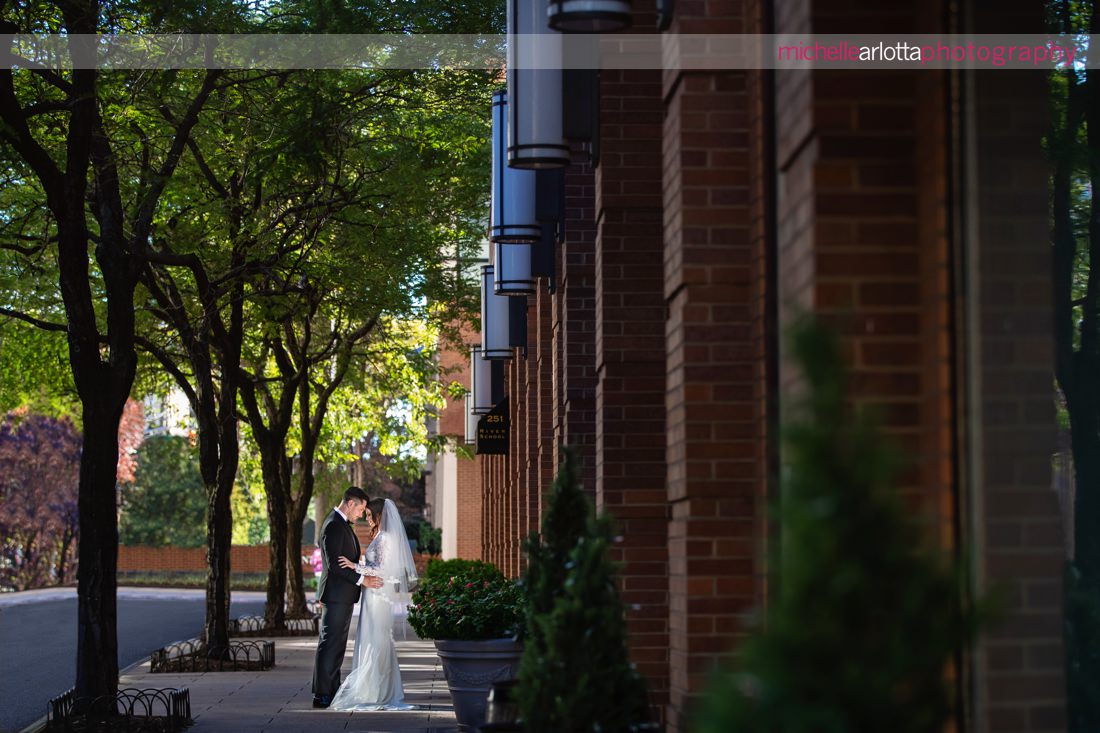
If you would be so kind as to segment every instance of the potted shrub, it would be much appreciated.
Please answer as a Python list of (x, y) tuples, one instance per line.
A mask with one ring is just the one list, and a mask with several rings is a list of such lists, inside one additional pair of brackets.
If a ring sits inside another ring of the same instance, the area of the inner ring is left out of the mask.
[(616, 536), (610, 516), (597, 516), (581, 485), (579, 461), (573, 448), (564, 447), (562, 465), (551, 491), (540, 533), (533, 534), (525, 544), (529, 562), (523, 583), (526, 594), (525, 644), (515, 695), (524, 730), (530, 733), (558, 733), (562, 731), (601, 731), (605, 733), (628, 733), (652, 729), (645, 684), (629, 659), (624, 608), (617, 589), (618, 568), (608, 555)]
[(515, 582), (508, 579), (494, 566), (488, 563), (456, 560), (432, 562), (413, 597), (407, 620), (420, 637), (433, 639), (442, 662), (460, 729), (474, 732), (485, 720), (487, 694), (493, 682), (516, 677), (522, 646), (515, 639), (523, 620), (523, 598)]

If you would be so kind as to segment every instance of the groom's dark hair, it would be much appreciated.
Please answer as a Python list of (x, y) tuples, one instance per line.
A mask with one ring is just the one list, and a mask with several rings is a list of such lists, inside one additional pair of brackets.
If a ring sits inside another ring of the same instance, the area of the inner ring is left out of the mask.
[(360, 487), (354, 486), (350, 486), (344, 493), (343, 498), (344, 502), (352, 499), (366, 502), (370, 502), (368, 495)]

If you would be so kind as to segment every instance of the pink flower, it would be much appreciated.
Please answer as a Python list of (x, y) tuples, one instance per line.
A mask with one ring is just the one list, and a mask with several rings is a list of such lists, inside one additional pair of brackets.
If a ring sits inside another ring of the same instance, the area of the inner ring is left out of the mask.
[(464, 587), (468, 589), (473, 587), (473, 582), (468, 582)]

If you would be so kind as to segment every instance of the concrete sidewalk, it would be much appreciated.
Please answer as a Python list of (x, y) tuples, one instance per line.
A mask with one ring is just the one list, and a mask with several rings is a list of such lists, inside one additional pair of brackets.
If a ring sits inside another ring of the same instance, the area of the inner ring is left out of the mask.
[[(410, 732), (450, 733), (457, 730), (447, 685), (432, 641), (420, 641), (402, 619), (395, 619), (395, 634), (406, 702), (417, 707), (413, 711), (352, 713), (312, 709), (311, 681), (317, 637), (288, 637), (275, 639), (276, 664), (273, 669), (260, 672), (223, 672), (172, 674), (150, 674), (148, 660), (128, 670), (120, 680), (120, 688), (189, 687), (194, 725), (188, 733), (294, 733), (344, 731), (359, 733)], [(356, 625), (353, 621), (343, 672), (345, 677), (350, 669)]]

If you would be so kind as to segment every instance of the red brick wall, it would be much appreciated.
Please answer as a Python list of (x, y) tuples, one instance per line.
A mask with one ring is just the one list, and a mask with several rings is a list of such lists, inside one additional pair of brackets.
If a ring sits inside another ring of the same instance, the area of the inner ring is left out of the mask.
[[(562, 445), (570, 445), (578, 452), (585, 489), (595, 498), (595, 396), (596, 374), (595, 339), (595, 250), (594, 174), (584, 155), (578, 153), (566, 173), (566, 236), (559, 248), (558, 271), (559, 283), (553, 329), (555, 341), (554, 353), (559, 362), (555, 370), (557, 392), (553, 425), (557, 453)], [(560, 463), (560, 458), (556, 458), (553, 465)]]
[(483, 495), (481, 457), (470, 459), (457, 457), (457, 497), (456, 520), (457, 542), (456, 553), (459, 558), (468, 559), (483, 559), (482, 529), (483, 517)]
[[(986, 635), (977, 655), (977, 731), (1059, 731), (1066, 730), (1062, 614), (1063, 527), (1051, 479), (1051, 457), (1056, 448), (1052, 371), (1054, 361), (1050, 313), (1052, 278), (1047, 191), (1048, 161), (1040, 144), (1047, 127), (1046, 85), (1042, 72), (1004, 75), (981, 70), (973, 74), (969, 100), (974, 115), (965, 148), (974, 162), (967, 179), (972, 195), (966, 249), (967, 330), (971, 335), (967, 357), (971, 406), (968, 430), (972, 464), (967, 476), (968, 535), (978, 546), (977, 570), (984, 587), (1000, 587), (1007, 599), (1006, 619)], [(1020, 33), (1042, 26), (1041, 4), (1009, 0), (975, 12), (974, 30), (984, 33)]]
[[(445, 382), (457, 381), (467, 389), (471, 389), (470, 370), (470, 346), (481, 342), (480, 334), (467, 324), (462, 324), (460, 331), (461, 343), (442, 342), (439, 359), (439, 365)], [(438, 431), (440, 435), (457, 436), (461, 441), (465, 434), (465, 403), (463, 399), (453, 400), (448, 397), (438, 419)]]
[(600, 161), (595, 173), (596, 249), (595, 268), (596, 446), (596, 500), (599, 510), (610, 513), (619, 522), (622, 539), (610, 553), (621, 566), (621, 593), (626, 606), (632, 660), (649, 681), (651, 702), (662, 710), (668, 698), (669, 654), (668, 502), (665, 481), (665, 332), (666, 306), (662, 292), (662, 104), (660, 71), (603, 71), (601, 77)]
[[(139, 546), (119, 546), (118, 572), (206, 572), (206, 548), (157, 547)], [(231, 547), (230, 565), (233, 573), (267, 573), (270, 568), (270, 548), (266, 545), (236, 546)], [(422, 572), (431, 556), (419, 553), (413, 556), (419, 572)], [(314, 545), (303, 545), (301, 555), (308, 558), (314, 550)], [(313, 575), (312, 563), (303, 562), (303, 570), (307, 578)]]
[[(750, 124), (756, 101), (749, 97), (749, 72), (669, 72), (664, 76), (664, 294), (667, 301), (667, 499), (671, 507), (668, 550), (671, 613), (669, 643), (671, 682), (668, 728), (673, 731), (688, 730), (686, 718), (695, 696), (704, 689), (712, 665), (731, 650), (758, 595), (758, 521), (766, 471), (762, 410), (761, 331), (758, 327), (763, 302), (754, 268), (763, 244), (752, 236), (752, 190), (762, 180), (751, 175), (752, 145), (760, 143)], [(671, 32), (688, 33), (746, 33), (749, 2), (690, 3), (679, 6)]]

